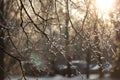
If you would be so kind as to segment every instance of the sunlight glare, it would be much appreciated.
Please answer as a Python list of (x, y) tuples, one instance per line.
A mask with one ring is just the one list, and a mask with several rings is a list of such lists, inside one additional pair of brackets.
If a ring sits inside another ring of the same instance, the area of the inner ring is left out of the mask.
[(102, 11), (108, 11), (112, 6), (115, 0), (96, 0), (96, 5), (98, 8), (99, 9)]

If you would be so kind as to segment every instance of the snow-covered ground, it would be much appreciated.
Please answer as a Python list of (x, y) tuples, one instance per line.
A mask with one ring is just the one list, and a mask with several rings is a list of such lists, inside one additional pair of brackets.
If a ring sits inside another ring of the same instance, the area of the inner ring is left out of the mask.
[[(61, 76), (59, 75), (58, 75), (54, 77), (26, 77), (27, 80), (86, 80), (85, 75), (82, 75), (74, 77), (69, 77), (71, 78)], [(21, 77), (15, 76), (10, 76), (5, 79), (6, 80), (25, 80), (20, 78)]]
[[(54, 77), (40, 77), (42, 78), (36, 77), (26, 77), (27, 80), (86, 80), (85, 77), (86, 76), (78, 76), (69, 78), (58, 75)], [(10, 76), (5, 79), (6, 80), (25, 80), (20, 78), (21, 77), (15, 76)]]
[[(108, 74), (104, 76), (106, 77), (102, 79), (99, 79), (99, 75), (95, 74), (91, 74), (93, 75), (90, 75), (90, 79), (86, 79), (86, 76), (84, 75), (80, 75), (75, 77), (71, 77), (69, 78), (58, 75), (54, 77), (26, 77), (27, 80), (120, 80), (120, 79), (113, 79), (109, 78), (109, 75)], [(15, 76), (10, 76), (5, 79), (6, 80), (25, 80), (20, 78), (22, 77)]]

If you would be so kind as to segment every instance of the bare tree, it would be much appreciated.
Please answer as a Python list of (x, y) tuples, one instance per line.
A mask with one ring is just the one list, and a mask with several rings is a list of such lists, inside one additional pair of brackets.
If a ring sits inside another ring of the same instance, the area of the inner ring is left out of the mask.
[[(20, 63), (20, 65), (16, 64), (13, 64), (21, 67), (21, 69), (28, 64), (26, 62), (30, 63), (30, 68), (33, 67), (37, 69), (39, 74), (41, 70), (45, 71), (46, 70), (50, 71), (48, 67), (45, 65), (51, 65), (53, 70), (54, 65), (52, 65), (53, 61), (60, 61), (57, 63), (62, 63), (67, 62), (69, 74), (70, 77), (71, 75), (71, 66), (69, 63), (70, 60), (75, 59), (72, 55), (76, 55), (78, 57), (76, 59), (83, 60), (87, 60), (88, 64), (87, 67), (88, 67), (87, 71), (89, 75), (89, 65), (91, 61), (92, 57), (100, 67), (102, 71), (103, 68), (101, 58), (104, 54), (103, 49), (109, 54), (109, 52), (108, 48), (111, 35), (107, 34), (104, 33), (108, 30), (106, 30), (106, 24), (102, 18), (98, 18), (98, 14), (94, 5), (94, 1), (86, 0), (81, 0), (79, 6), (79, 1), (75, 0), (35, 0), (37, 1), (31, 0), (17, 0), (13, 1), (10, 7), (5, 7), (8, 8), (12, 8), (8, 10), (8, 14), (10, 12), (11, 13), (6, 16), (8, 16), (6, 20), (7, 27), (5, 36), (8, 39), (9, 46), (6, 47), (10, 48), (8, 50), (9, 54), (7, 53), (10, 56)], [(5, 27), (3, 25), (3, 20), (1, 20), (1, 29), (0, 30), (3, 31)], [(25, 76), (23, 70), (22, 71), (22, 75), (25, 79)], [(1, 32), (1, 37), (5, 37)], [(2, 14), (0, 14), (0, 17), (2, 17)], [(29, 71), (28, 69), (24, 71)], [(4, 43), (1, 40), (2, 44)], [(1, 19), (5, 18), (0, 18)], [(61, 60), (58, 59), (60, 58)]]
[(5, 49), (4, 40), (4, 28), (5, 24), (4, 17), (4, 0), (0, 0), (0, 79), (3, 80), (4, 80), (4, 74), (5, 76), (4, 71), (4, 57), (5, 55), (3, 51)]

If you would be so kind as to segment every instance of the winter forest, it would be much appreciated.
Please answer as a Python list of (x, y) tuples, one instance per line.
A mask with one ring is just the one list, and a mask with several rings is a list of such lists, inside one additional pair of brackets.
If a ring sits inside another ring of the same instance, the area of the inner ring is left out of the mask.
[[(85, 79), (84, 78), (75, 80), (90, 80), (90, 74), (95, 74), (99, 75), (98, 79), (104, 78), (107, 73), (110, 79), (108, 80), (113, 80), (120, 79), (120, 0), (0, 0), (0, 80), (13, 80), (12, 77), (18, 76), (20, 78), (15, 80), (31, 80), (27, 77), (54, 77), (58, 75), (62, 76), (69, 79), (75, 77), (85, 75)], [(64, 80), (63, 78), (59, 80)], [(105, 80), (107, 79), (102, 79)]]

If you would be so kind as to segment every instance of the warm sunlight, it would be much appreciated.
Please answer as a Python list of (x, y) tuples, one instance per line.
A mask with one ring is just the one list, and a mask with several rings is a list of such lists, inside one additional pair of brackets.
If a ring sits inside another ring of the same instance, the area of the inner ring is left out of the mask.
[(109, 10), (112, 6), (115, 0), (96, 0), (96, 4), (99, 10), (100, 8), (101, 11), (105, 11), (105, 12)]

